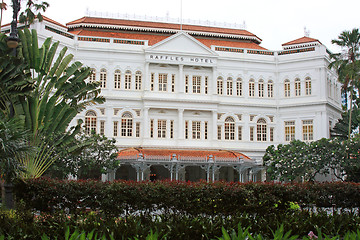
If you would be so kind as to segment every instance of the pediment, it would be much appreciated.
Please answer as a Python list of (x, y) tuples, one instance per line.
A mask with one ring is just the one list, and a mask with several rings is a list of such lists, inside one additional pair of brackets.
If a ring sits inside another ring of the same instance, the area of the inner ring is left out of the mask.
[(191, 36), (185, 32), (180, 32), (175, 34), (152, 46), (145, 51), (149, 53), (174, 54), (188, 54), (200, 56), (217, 56), (217, 53), (212, 50)]

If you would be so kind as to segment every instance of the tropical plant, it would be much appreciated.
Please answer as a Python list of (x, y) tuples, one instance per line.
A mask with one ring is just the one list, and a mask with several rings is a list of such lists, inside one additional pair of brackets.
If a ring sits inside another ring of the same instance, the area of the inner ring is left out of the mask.
[[(73, 58), (72, 54), (66, 55), (67, 48), (65, 47), (57, 55), (58, 42), (51, 44), (51, 38), (46, 39), (39, 49), (36, 30), (26, 30), (18, 32), (21, 42), (17, 52), (17, 58), (19, 62), (2, 63), (12, 74), (12, 78), (8, 78), (7, 74), (2, 77), (10, 83), (3, 81), (2, 85), (9, 86), (26, 86), (22, 82), (29, 84), (32, 89), (23, 95), (25, 88), (7, 88), (16, 90), (21, 94), (16, 94), (10, 91), (9, 97), (14, 114), (24, 117), (24, 126), (29, 132), (28, 142), (38, 150), (36, 154), (19, 156), (19, 161), (25, 164), (28, 171), (23, 177), (38, 177), (39, 173), (43, 173), (56, 159), (55, 149), (60, 146), (68, 146), (74, 140), (74, 136), (80, 131), (80, 123), (75, 127), (67, 131), (69, 124), (76, 114), (90, 105), (104, 102), (104, 98), (100, 96), (99, 83), (85, 81), (90, 73), (90, 69), (82, 66), (80, 62), (72, 62)], [(4, 45), (5, 38), (3, 34), (0, 38), (2, 41), (0, 50), (4, 58), (11, 59)], [(46, 167), (40, 170), (33, 167), (34, 166)], [(25, 77), (19, 73), (26, 73)], [(16, 72), (16, 66), (20, 67)]]
[(119, 167), (119, 162), (117, 159), (117, 155), (118, 149), (115, 144), (117, 140), (113, 139), (109, 139), (103, 135), (95, 134), (88, 135), (83, 133), (76, 135), (76, 141), (72, 143), (72, 148), (75, 150), (70, 152), (66, 149), (60, 149), (61, 153), (57, 162), (53, 164), (47, 172), (49, 176), (63, 179), (68, 177), (70, 175), (76, 176), (80, 179), (99, 179), (102, 173), (105, 173), (109, 170), (114, 170)]
[(0, 114), (0, 174), (5, 181), (9, 183), (13, 181), (17, 176), (19, 172), (23, 171), (23, 166), (15, 159), (20, 155), (28, 153), (31, 151), (27, 143), (27, 133), (23, 126), (23, 119), (17, 117), (8, 119), (5, 119), (3, 114)]
[(345, 99), (347, 102), (347, 94), (350, 93), (349, 111), (348, 137), (350, 140), (351, 130), (352, 113), (353, 101), (355, 95), (359, 92), (360, 82), (360, 34), (359, 29), (354, 29), (351, 31), (344, 31), (339, 35), (337, 39), (332, 40), (332, 43), (338, 45), (343, 49), (341, 53), (332, 54), (331, 57), (335, 60), (328, 66), (331, 68), (335, 68), (338, 74), (338, 79), (343, 85), (343, 90), (345, 94)]
[[(41, 12), (45, 12), (49, 5), (48, 3), (44, 1), (39, 3), (38, 2), (37, 0), (27, 0), (26, 4), (26, 8), (23, 13), (22, 11), (20, 14), (19, 22), (24, 23), (27, 25), (31, 24), (34, 20), (36, 18), (38, 18), (40, 22), (44, 18), (42, 17)], [(1, 29), (3, 15), (3, 11), (8, 9), (7, 8), (7, 4), (2, 0), (0, 4), (0, 31)], [(21, 0), (17, 0), (15, 1), (19, 1)]]
[(343, 112), (340, 119), (339, 120), (331, 130), (331, 137), (334, 137), (339, 138), (345, 140), (349, 138), (348, 133), (349, 135), (349, 124), (351, 121), (351, 127), (350, 125), (351, 131), (351, 136), (359, 132), (360, 122), (360, 109), (358, 108), (358, 104), (354, 104), (353, 108), (352, 109), (352, 117), (350, 122), (349, 115), (350, 111), (344, 112)]
[(335, 139), (324, 139), (307, 143), (297, 140), (293, 141), (288, 144), (284, 145), (281, 144), (276, 147), (273, 145), (268, 147), (263, 158), (264, 164), (267, 168), (267, 172), (269, 177), (274, 180), (287, 181), (314, 181), (317, 174), (326, 175), (330, 174), (340, 180), (356, 179), (357, 170), (360, 166), (360, 154), (357, 149), (360, 149), (360, 142), (356, 139), (345, 140)]

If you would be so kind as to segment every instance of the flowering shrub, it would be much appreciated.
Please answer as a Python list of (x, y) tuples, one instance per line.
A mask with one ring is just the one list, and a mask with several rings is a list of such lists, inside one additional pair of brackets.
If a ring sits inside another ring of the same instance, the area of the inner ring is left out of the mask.
[(157, 212), (193, 215), (206, 215), (210, 216), (221, 215), (235, 215), (244, 213), (257, 214), (283, 212), (293, 208), (294, 204), (298, 204), (301, 209), (321, 208), (344, 209), (355, 209), (360, 207), (360, 184), (343, 182), (323, 183), (286, 184), (272, 183), (240, 183), (218, 182), (213, 183), (168, 181), (146, 182), (120, 181), (109, 182), (91, 181), (68, 181), (40, 178), (17, 183), (16, 188), (16, 199), (25, 203), (27, 208), (45, 212), (49, 212), (59, 209), (75, 214), (91, 210), (105, 213), (112, 216), (120, 216), (137, 213), (146, 214)]

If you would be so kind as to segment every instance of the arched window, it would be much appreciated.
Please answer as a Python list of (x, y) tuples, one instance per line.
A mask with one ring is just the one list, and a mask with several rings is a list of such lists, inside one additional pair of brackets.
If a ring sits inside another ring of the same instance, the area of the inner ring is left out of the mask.
[(290, 97), (290, 82), (287, 78), (284, 82), (284, 96), (286, 97)]
[(267, 93), (269, 98), (273, 98), (274, 96), (273, 82), (274, 81), (270, 80), (268, 82), (268, 90), (267, 88), (268, 92), (269, 93)]
[(238, 78), (236, 82), (236, 90), (237, 96), (242, 96), (242, 79), (240, 78)]
[(249, 84), (249, 97), (254, 97), (255, 95), (255, 81), (252, 79), (250, 79)]
[(121, 120), (121, 136), (126, 137), (131, 137), (132, 135), (133, 121), (131, 113), (126, 112), (126, 113), (123, 114)]
[(121, 71), (117, 69), (116, 71), (115, 69), (114, 78), (114, 88), (116, 89), (120, 89), (121, 87)]
[(96, 133), (97, 123), (97, 116), (95, 112), (91, 110), (87, 112), (86, 111), (85, 118), (85, 133), (87, 134)]
[(106, 88), (107, 73), (106, 68), (105, 70), (104, 68), (100, 70), (100, 88)]
[(264, 96), (264, 81), (261, 79), (260, 78), (258, 85), (258, 93), (260, 98), (263, 98)]
[(235, 122), (233, 118), (231, 117), (227, 117), (225, 120), (224, 132), (225, 134), (225, 140), (235, 140)]
[(311, 95), (312, 93), (311, 78), (309, 77), (308, 76), (305, 80), (305, 94), (307, 95)]
[(233, 93), (233, 79), (230, 77), (228, 77), (227, 80), (227, 95), (232, 95)]
[(223, 95), (223, 81), (222, 77), (218, 77), (217, 82), (217, 94), (219, 95)]
[(95, 82), (96, 80), (96, 71), (93, 67), (91, 70), (90, 68), (90, 72), (91, 72), (89, 76), (89, 81), (91, 82)]
[(142, 86), (142, 75), (141, 71), (137, 71), (135, 74), (135, 90), (141, 90)]
[(128, 69), (125, 73), (125, 78), (124, 89), (128, 90), (131, 89), (131, 71), (129, 70)]
[(266, 120), (262, 118), (260, 118), (257, 122), (257, 141), (266, 141), (267, 139), (267, 127)]
[(300, 96), (301, 94), (301, 84), (300, 79), (296, 78), (298, 79), (295, 79), (295, 96)]

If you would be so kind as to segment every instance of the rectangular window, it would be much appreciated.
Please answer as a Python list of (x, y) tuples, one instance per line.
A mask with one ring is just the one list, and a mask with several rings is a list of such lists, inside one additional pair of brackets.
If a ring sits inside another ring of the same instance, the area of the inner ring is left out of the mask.
[(269, 98), (273, 98), (273, 83), (268, 83), (268, 96)]
[(173, 139), (174, 137), (174, 122), (172, 119), (170, 122), (170, 138)]
[(199, 121), (192, 121), (192, 139), (201, 139), (201, 122)]
[(238, 140), (241, 141), (242, 139), (242, 126), (238, 126)]
[(121, 74), (119, 70), (117, 70), (116, 72), (115, 70), (114, 81), (114, 88), (116, 89), (120, 89), (121, 87)]
[(140, 137), (140, 124), (138, 121), (136, 124), (136, 136), (137, 138)]
[(233, 88), (232, 84), (233, 84), (232, 80), (227, 80), (227, 95), (230, 95), (230, 97), (233, 93)]
[(153, 73), (151, 73), (151, 77), (150, 88), (151, 91), (154, 91), (154, 82), (155, 74)]
[(261, 98), (265, 97), (264, 96), (264, 83), (262, 82), (261, 81), (258, 85), (259, 90), (258, 88), (259, 96)]
[(193, 82), (192, 80), (193, 88), (193, 93), (201, 93), (201, 76), (193, 76)]
[(237, 80), (236, 86), (237, 96), (242, 96), (242, 81), (241, 80)]
[(175, 92), (175, 74), (172, 74), (172, 78), (171, 91), (174, 92)]
[(158, 84), (159, 88), (159, 92), (160, 91), (166, 92), (167, 90), (167, 74), (159, 74), (159, 86)]
[(287, 81), (285, 81), (284, 88), (284, 93), (285, 97), (290, 97), (290, 83), (287, 79)]
[(306, 79), (305, 86), (306, 90), (305, 88), (306, 95), (311, 95), (311, 80), (310, 79)]
[(295, 80), (295, 96), (300, 96), (301, 94), (301, 84), (300, 80)]
[(207, 140), (208, 138), (208, 123), (206, 120), (204, 123), (204, 139)]
[(102, 120), (100, 122), (100, 135), (104, 135), (105, 133), (105, 122), (106, 121)]
[(249, 97), (254, 97), (255, 95), (255, 83), (253, 82), (249, 82)]
[(89, 70), (91, 71), (90, 75), (89, 76), (89, 82), (95, 82), (96, 80), (96, 70), (94, 69)]
[(153, 138), (154, 136), (154, 121), (152, 118), (150, 121), (150, 138)]
[(270, 141), (273, 142), (274, 140), (274, 128), (272, 127), (269, 129), (270, 131), (269, 135), (270, 133)]
[(250, 141), (254, 141), (254, 127), (250, 127)]
[(225, 122), (224, 129), (225, 140), (235, 140), (235, 124), (230, 122)]
[(218, 95), (222, 95), (223, 93), (223, 80), (222, 79), (218, 79), (217, 82), (217, 93)]
[(136, 73), (135, 76), (135, 90), (141, 90), (142, 81), (142, 77), (141, 73)]
[(219, 125), (218, 124), (217, 129), (218, 140), (221, 140), (221, 136), (222, 138), (221, 134), (222, 136), (221, 125)]
[(124, 86), (125, 84), (124, 88), (128, 90), (131, 89), (131, 73), (126, 73), (125, 76), (125, 81)]
[(185, 93), (188, 93), (189, 91), (189, 77), (187, 74), (185, 77)]
[(302, 123), (303, 127), (302, 125), (303, 133), (303, 140), (306, 141), (312, 141), (313, 139), (313, 120), (303, 120)]
[(118, 136), (118, 121), (114, 121), (113, 124), (113, 135), (114, 137)]
[(204, 93), (207, 94), (208, 94), (208, 76), (205, 76), (205, 84)]
[(185, 139), (188, 139), (189, 137), (189, 125), (188, 121), (185, 121)]
[(285, 121), (285, 141), (291, 141), (295, 139), (295, 121)]
[(158, 120), (158, 138), (166, 138), (166, 120)]

